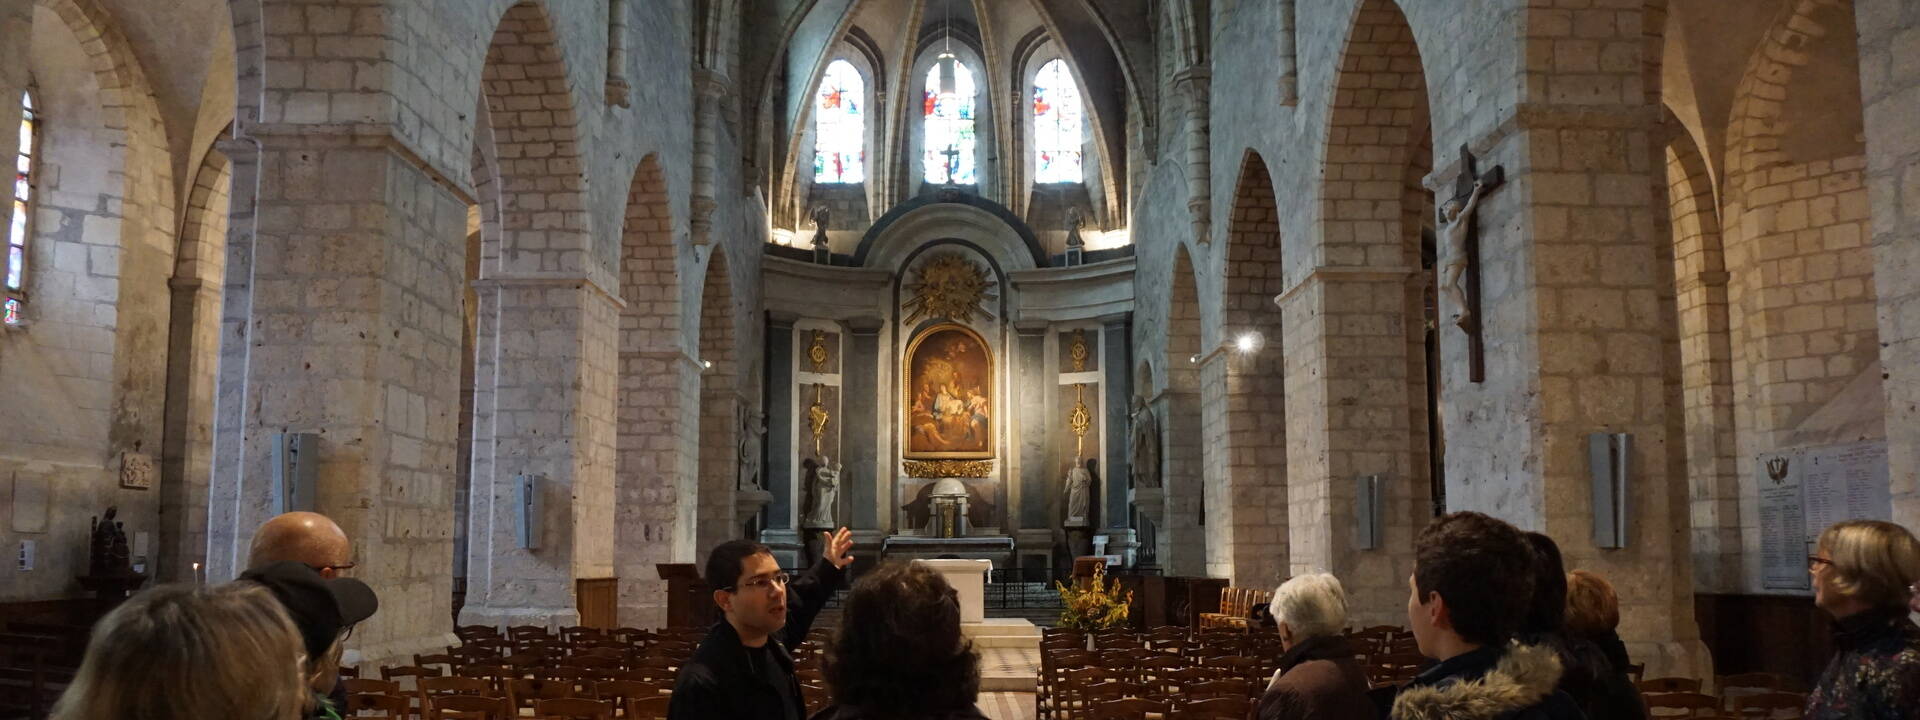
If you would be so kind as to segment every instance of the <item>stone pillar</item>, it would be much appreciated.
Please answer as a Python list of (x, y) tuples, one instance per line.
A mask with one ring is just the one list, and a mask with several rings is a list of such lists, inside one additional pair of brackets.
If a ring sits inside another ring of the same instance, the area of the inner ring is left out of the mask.
[[(482, 383), (493, 387), (492, 472), (473, 476), (466, 603), (461, 612), (461, 624), (566, 626), (579, 623), (574, 593), (577, 578), (613, 576), (614, 497), (613, 462), (615, 368), (619, 362), (616, 340), (620, 310), (611, 296), (583, 279), (508, 276), (491, 281), (497, 300), (497, 329), (478, 350), (494, 359), (494, 373)], [(541, 505), (535, 548), (520, 548), (519, 476), (536, 477)]]
[(725, 75), (706, 69), (695, 69), (693, 87), (696, 94), (692, 184), (690, 190), (690, 232), (693, 245), (708, 245), (712, 240), (712, 215), (716, 207), (715, 169), (717, 140), (723, 120), (725, 100), (731, 88)]
[(1920, 528), (1920, 244), (1914, 241), (1920, 234), (1920, 138), (1913, 112), (1920, 99), (1920, 66), (1915, 65), (1911, 39), (1920, 31), (1920, 6), (1904, 0), (1858, 0), (1854, 8), (1860, 41), (1861, 78), (1868, 163), (1867, 180), (1871, 201), (1880, 358), (1888, 410), (1886, 425), (1894, 520), (1911, 529)]
[(320, 436), (318, 509), (340, 523), (354, 543), (355, 575), (382, 591), (383, 610), (358, 630), (354, 643), (368, 662), (444, 647), (450, 639), (452, 504), (467, 202), (382, 128), (356, 134), (308, 132), (290, 125), (248, 127), (250, 143), (233, 143), (233, 221), (230, 227), (210, 509), (209, 580), (222, 581), (241, 572), (254, 529), (269, 516), (270, 448), (278, 432), (306, 432)]
[(1202, 64), (1182, 70), (1174, 78), (1174, 84), (1186, 94), (1185, 116), (1187, 123), (1186, 164), (1189, 194), (1187, 203), (1195, 240), (1204, 244), (1210, 242), (1211, 181), (1210, 158), (1210, 69)]
[(799, 508), (804, 507), (803, 488), (795, 487), (795, 438), (803, 429), (796, 426), (798, 416), (794, 379), (794, 326), (799, 317), (791, 312), (768, 310), (765, 343), (765, 404), (767, 416), (763, 486), (772, 496), (760, 541), (773, 547), (784, 566), (795, 567), (805, 540), (797, 534)]
[[(1013, 373), (1009, 387), (1014, 394), (1013, 408), (1020, 430), (1017, 434), (1015, 452), (1020, 460), (1017, 477), (1010, 472), (1002, 474), (1008, 484), (1019, 484), (1019, 510), (1008, 514), (1022, 530), (1050, 530), (1059, 527), (1062, 519), (1053, 512), (1057, 505), (1054, 500), (1060, 464), (1053, 459), (1062, 456), (1050, 441), (1058, 434), (1050, 431), (1056, 421), (1050, 422), (1049, 399), (1057, 397), (1058, 380), (1047, 372), (1045, 341), (1049, 322), (1015, 322), (1015, 344), (1011, 351)], [(1039, 547), (1022, 547), (1022, 551), (1048, 549)]]
[(879, 333), (884, 323), (879, 317), (852, 318), (846, 322), (850, 335), (847, 356), (842, 365), (843, 456), (842, 490), (848, 493), (850, 516), (847, 526), (858, 531), (887, 530), (886, 522), (893, 510), (887, 507), (888, 517), (881, 516), (880, 499), (893, 496), (888, 489), (898, 471), (889, 463), (883, 464), (882, 431), (885, 407), (879, 385), (880, 367)]
[[(1355, 625), (1404, 624), (1405, 580), (1411, 571), (1413, 536), (1429, 514), (1425, 490), (1412, 487), (1406, 352), (1405, 269), (1321, 268), (1275, 299), (1282, 313), (1287, 435), (1286, 500), (1290, 575), (1328, 571), (1343, 579)], [(1378, 474), (1388, 483), (1385, 540), (1377, 550), (1355, 548), (1354, 501), (1358, 476)]]
[(608, 104), (624, 108), (631, 107), (630, 96), (632, 89), (626, 74), (628, 58), (627, 37), (629, 33), (627, 20), (629, 0), (609, 0), (609, 15), (607, 71), (604, 93)]
[(1108, 553), (1128, 557), (1137, 548), (1137, 538), (1133, 529), (1128, 494), (1131, 485), (1130, 448), (1132, 381), (1130, 354), (1131, 314), (1124, 313), (1101, 318), (1103, 350), (1102, 357), (1106, 410), (1104, 417), (1106, 452), (1102, 461), (1103, 485), (1101, 505), (1104, 520), (1102, 532), (1109, 536)]

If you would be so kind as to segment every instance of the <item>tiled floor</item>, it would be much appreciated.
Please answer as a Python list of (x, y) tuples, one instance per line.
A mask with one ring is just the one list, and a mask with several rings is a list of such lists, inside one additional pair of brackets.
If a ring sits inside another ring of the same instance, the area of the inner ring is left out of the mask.
[(1019, 692), (983, 693), (978, 696), (977, 706), (990, 720), (1033, 720), (1036, 716), (1035, 697), (1033, 693)]
[(991, 720), (1033, 720), (1036, 713), (1034, 692), (1012, 692), (991, 690), (1017, 685), (1021, 687), (1032, 687), (1038, 672), (1039, 653), (1037, 649), (1009, 648), (980, 648), (984, 691), (979, 695), (977, 706)]

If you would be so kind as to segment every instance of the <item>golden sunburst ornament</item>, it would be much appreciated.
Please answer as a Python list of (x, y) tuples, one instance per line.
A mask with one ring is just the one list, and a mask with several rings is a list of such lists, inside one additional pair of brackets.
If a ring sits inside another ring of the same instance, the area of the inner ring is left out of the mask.
[(956, 253), (946, 253), (931, 258), (919, 268), (916, 281), (909, 288), (915, 296), (904, 305), (908, 312), (907, 323), (913, 323), (925, 318), (935, 318), (966, 322), (972, 319), (989, 286), (985, 271), (976, 264)]

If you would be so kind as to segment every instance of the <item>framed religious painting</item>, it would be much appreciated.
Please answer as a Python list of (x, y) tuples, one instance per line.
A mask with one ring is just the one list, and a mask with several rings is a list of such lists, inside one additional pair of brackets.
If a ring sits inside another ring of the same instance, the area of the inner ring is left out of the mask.
[(949, 323), (926, 328), (908, 344), (902, 376), (905, 380), (903, 401), (907, 433), (905, 458), (911, 459), (982, 459), (994, 457), (995, 403), (991, 349), (980, 335), (966, 326)]

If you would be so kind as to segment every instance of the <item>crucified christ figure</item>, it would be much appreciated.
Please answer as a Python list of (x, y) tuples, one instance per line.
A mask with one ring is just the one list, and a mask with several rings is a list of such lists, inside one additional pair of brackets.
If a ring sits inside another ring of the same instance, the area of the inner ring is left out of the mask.
[(1454, 198), (1442, 207), (1443, 228), (1441, 232), (1446, 250), (1445, 260), (1441, 270), (1440, 289), (1447, 297), (1455, 311), (1450, 321), (1464, 330), (1473, 320), (1461, 282), (1468, 265), (1475, 259), (1468, 257), (1468, 237), (1475, 210), (1486, 188), (1485, 181), (1476, 181), (1466, 199)]

